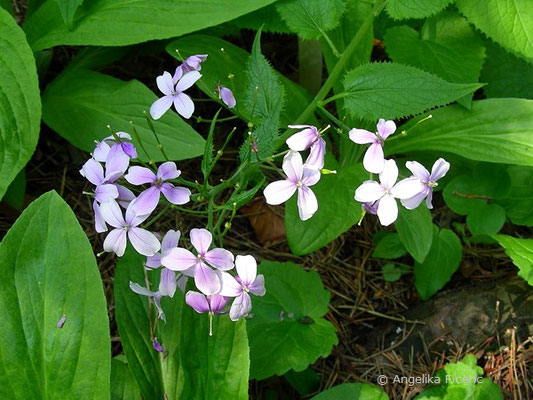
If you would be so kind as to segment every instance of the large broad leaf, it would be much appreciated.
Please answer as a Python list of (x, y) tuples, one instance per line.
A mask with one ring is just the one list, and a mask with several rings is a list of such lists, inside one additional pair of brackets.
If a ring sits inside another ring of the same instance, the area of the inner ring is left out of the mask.
[(515, 56), (494, 43), (487, 44), (487, 57), (482, 70), (481, 80), (487, 83), (483, 90), (487, 97), (515, 97), (533, 99), (533, 60), (527, 61), (521, 58)]
[[(148, 110), (150, 106), (157, 98), (154, 93), (141, 83), (134, 80), (127, 82), (96, 72), (75, 68), (64, 73), (48, 86), (43, 96), (43, 118), (45, 123), (80, 149), (90, 152), (94, 149), (94, 141), (102, 139), (110, 134), (106, 127), (110, 125), (113, 130), (131, 132), (130, 120), (132, 121), (150, 158), (144, 154), (141, 146), (134, 139), (140, 159), (145, 160), (164, 161), (165, 159), (158, 148), (156, 139), (147, 125), (143, 112)], [(190, 158), (203, 154), (204, 139), (173, 111), (169, 110), (163, 117), (153, 123), (156, 131), (168, 157), (174, 160)]]
[(507, 49), (511, 51), (516, 52), (527, 58), (533, 58), (533, 13), (531, 13), (531, 2), (528, 0), (456, 0), (456, 4), (462, 14), (480, 30)]
[(416, 262), (414, 267), (415, 285), (422, 299), (427, 299), (443, 287), (450, 279), (459, 266), (462, 256), (462, 246), (460, 240), (455, 233), (448, 229), (443, 229), (439, 231), (435, 225), (434, 227), (433, 239), (431, 249), (423, 262)]
[[(215, 37), (203, 35), (192, 35), (172, 41), (166, 48), (169, 54), (179, 59), (177, 49), (183, 58), (195, 54), (201, 54), (205, 53), (209, 55), (207, 61), (202, 64), (201, 72), (203, 76), (202, 80), (203, 84), (199, 84), (199, 88), (212, 98), (219, 100), (215, 91), (215, 84), (218, 83), (231, 89), (236, 99), (236, 107), (231, 110), (246, 121), (251, 121), (251, 111), (245, 105), (245, 98), (247, 87), (246, 72), (246, 64), (250, 56), (247, 52), (231, 43)], [(282, 125), (292, 124), (303, 111), (311, 100), (311, 96), (302, 87), (280, 74), (276, 74), (283, 85), (286, 96), (292, 100), (287, 102), (281, 112), (281, 121)], [(317, 121), (313, 118), (308, 122), (312, 124)]]
[(35, 51), (59, 45), (91, 45), (120, 46), (143, 42), (155, 39), (164, 39), (179, 36), (228, 21), (272, 3), (275, 0), (259, 0), (251, 2), (246, 0), (221, 0), (217, 1), (197, 0), (132, 0), (125, 2), (113, 0), (95, 0), (84, 6), (84, 15), (71, 31), (64, 23), (56, 0), (48, 0), (26, 21), (25, 28), (31, 46)]
[(111, 400), (140, 400), (142, 399), (140, 390), (133, 376), (130, 371), (125, 357), (122, 355), (116, 357), (111, 360)]
[(338, 25), (340, 18), (344, 11), (345, 7), (343, 0), (332, 0), (328, 1), (318, 0), (286, 0), (288, 1), (279, 2), (276, 7), (281, 17), (287, 24), (290, 29), (303, 39), (315, 39), (319, 37), (329, 30)]
[(416, 261), (421, 262), (425, 259), (431, 248), (433, 239), (432, 231), (433, 233), (431, 214), (425, 205), (426, 204), (422, 204), (414, 210), (408, 210), (402, 207), (399, 208), (399, 213), (397, 221), (395, 223), (395, 227), (398, 233), (400, 241), (404, 244), (405, 248), (412, 256)]
[(386, 11), (391, 17), (395, 19), (422, 18), (428, 17), (436, 14), (452, 2), (454, 0), (387, 0)]
[(498, 201), (506, 210), (507, 215), (513, 223), (518, 225), (533, 226), (533, 167), (525, 168), (521, 166), (510, 166), (507, 170), (510, 177), (510, 190), (506, 196)]
[(433, 118), (415, 127), (416, 120), (409, 121), (398, 130), (408, 130), (407, 136), (398, 138), (386, 143), (385, 150), (387, 154), (406, 153), (417, 150), (429, 150), (449, 152), (474, 160), (533, 166), (533, 143), (531, 133), (531, 127), (533, 123), (533, 101), (522, 99), (488, 99), (473, 102), (471, 112), (459, 106), (452, 106), (437, 110), (432, 112)]
[(25, 35), (9, 13), (0, 8), (0, 149), (0, 200), (1, 200), (9, 185), (28, 161), (33, 153), (37, 143), (40, 128), (41, 108), (38, 80), (35, 63), (32, 52), (26, 41)]
[(72, 22), (73, 24), (75, 14), (78, 9), (82, 4), (84, 0), (55, 0), (58, 5), (60, 9), (61, 15), (64, 22), (68, 27), (72, 27)]
[[(398, 26), (389, 29), (385, 36), (385, 44), (387, 52), (392, 59), (396, 62), (414, 66), (435, 74), (449, 82), (462, 83), (477, 82), (482, 68), (485, 52), (482, 40), (465, 19), (454, 12), (445, 12), (428, 20), (424, 24), (420, 33), (408, 26)], [(469, 95), (463, 98), (457, 101), (469, 108), (473, 97)]]
[(493, 238), (498, 241), (501, 246), (504, 247), (506, 254), (512, 259), (514, 264), (521, 270), (517, 274), (529, 283), (527, 284), (533, 285), (533, 239), (525, 239), (517, 238), (505, 235), (492, 235)]
[(392, 63), (373, 63), (358, 67), (346, 74), (344, 84), (346, 93), (345, 102), (345, 107), (353, 117), (375, 120), (379, 118), (393, 119), (419, 113), (431, 108), (444, 105), (473, 92), (483, 85), (475, 83), (467, 84), (451, 83), (429, 73), (410, 66)]
[[(322, 175), (320, 182), (311, 187), (317, 198), (319, 205), (318, 211), (308, 221), (302, 221), (299, 216), (296, 201), (296, 196), (286, 204), (285, 223), (287, 239), (292, 252), (297, 255), (309, 254), (326, 245), (335, 239), (358, 222), (362, 215), (361, 205), (353, 199), (355, 190), (368, 176), (360, 164), (356, 166), (348, 166), (338, 170), (337, 174)], [(326, 168), (335, 169), (334, 165), (327, 165)]]
[(0, 245), (0, 335), (0, 399), (109, 399), (110, 387), (110, 341), (106, 302), (99, 273), (91, 246), (71, 209), (55, 192), (49, 192), (39, 198), (28, 207), (9, 231)]
[[(161, 303), (168, 322), (159, 321), (151, 338), (149, 326), (156, 327), (152, 319), (152, 326), (148, 316), (154, 317), (155, 310), (152, 304), (149, 312), (147, 298), (133, 293), (129, 287), (129, 281), (136, 282), (144, 286), (143, 259), (130, 248), (119, 262), (114, 283), (117, 323), (129, 366), (145, 397), (149, 399), (162, 398), (165, 394), (169, 400), (234, 400), (247, 399), (248, 389), (249, 354), (245, 320), (233, 323), (227, 315), (216, 317), (213, 322), (213, 336), (209, 336), (209, 322), (207, 314), (199, 315), (184, 303), (184, 295), (178, 290), (172, 299), (164, 298)], [(154, 350), (152, 342), (153, 337), (157, 337), (159, 342), (166, 349), (166, 355), (163, 360), (162, 355)], [(148, 273), (153, 289), (157, 288), (159, 269)]]
[(247, 325), (250, 344), (251, 365), (250, 378), (263, 379), (273, 375), (282, 375), (291, 369), (302, 371), (319, 357), (326, 357), (337, 343), (335, 327), (322, 317), (327, 313), (330, 294), (324, 289), (319, 276), (315, 271), (307, 272), (293, 263), (282, 263), (263, 261), (257, 271), (265, 276), (266, 296), (253, 299), (253, 317), (247, 321)]
[(388, 400), (389, 398), (382, 389), (376, 386), (365, 383), (346, 383), (334, 387), (316, 395), (310, 400)]

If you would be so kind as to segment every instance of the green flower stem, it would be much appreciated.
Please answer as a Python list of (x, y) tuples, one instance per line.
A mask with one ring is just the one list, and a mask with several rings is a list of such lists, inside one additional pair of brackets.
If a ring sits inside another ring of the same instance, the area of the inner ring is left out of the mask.
[(317, 111), (332, 122), (340, 128), (347, 131), (347, 133), (350, 129), (350, 128), (328, 111), (322, 106), (318, 106)]
[(157, 134), (155, 130), (155, 128), (151, 120), (149, 115), (144, 110), (143, 113), (146, 119), (147, 123), (155, 138), (157, 142), (157, 146), (158, 148), (161, 152), (165, 160), (165, 161), (169, 161), (169, 159), (164, 150), (162, 143), (161, 143)]
[(147, 223), (145, 224), (143, 228), (147, 228), (150, 226), (162, 217), (172, 206), (173, 205), (169, 203), (154, 217)]

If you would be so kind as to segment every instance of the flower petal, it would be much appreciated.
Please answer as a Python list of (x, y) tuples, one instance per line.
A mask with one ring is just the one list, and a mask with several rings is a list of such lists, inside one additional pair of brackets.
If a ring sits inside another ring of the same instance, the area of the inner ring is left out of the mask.
[(326, 142), (320, 137), (312, 146), (309, 154), (304, 165), (304, 169), (306, 167), (315, 169), (320, 170), (324, 167)]
[(192, 86), (198, 80), (203, 76), (197, 71), (193, 71), (185, 74), (180, 78), (175, 88), (176, 92), (180, 93), (186, 90)]
[(172, 204), (180, 205), (188, 203), (190, 200), (191, 191), (187, 188), (181, 187), (176, 187), (170, 183), (166, 182), (162, 184), (160, 189), (165, 198)]
[(165, 114), (172, 105), (174, 100), (174, 96), (167, 95), (160, 98), (153, 103), (150, 108), (150, 113), (152, 117), (155, 121), (162, 117), (161, 116)]
[(174, 295), (177, 288), (176, 277), (175, 272), (166, 268), (162, 268), (159, 286), (159, 291), (162, 296), (167, 296), (172, 298)]
[(129, 168), (128, 173), (124, 177), (130, 184), (134, 185), (138, 185), (150, 183), (153, 183), (157, 181), (157, 176), (149, 168), (138, 166), (133, 166)]
[(255, 281), (257, 274), (257, 263), (254, 257), (250, 255), (237, 255), (235, 261), (235, 265), (237, 273), (243, 285), (247, 287)]
[(232, 108), (236, 106), (236, 101), (234, 96), (231, 90), (225, 87), (221, 86), (220, 87), (220, 97), (222, 101), (228, 108)]
[(138, 158), (137, 152), (134, 145), (132, 143), (128, 142), (122, 142), (121, 145), (122, 149), (126, 155), (127, 154), (130, 158)]
[(151, 232), (147, 230), (137, 227), (133, 227), (128, 230), (128, 237), (135, 250), (142, 255), (148, 256), (152, 256), (159, 251), (161, 246), (159, 241), (155, 235)]
[(304, 221), (310, 219), (318, 209), (318, 202), (316, 197), (314, 193), (311, 189), (306, 186), (303, 186), (298, 189), (298, 197), (297, 202), (300, 220)]
[(162, 251), (163, 253), (170, 250), (171, 249), (178, 246), (179, 238), (180, 240), (181, 232), (178, 230), (169, 230), (164, 236), (162, 240), (162, 246), (161, 244)]
[(98, 142), (93, 151), (92, 156), (95, 160), (101, 162), (105, 162), (107, 158), (107, 156), (111, 147), (107, 143), (106, 144), (105, 139), (99, 142)]
[(195, 291), (189, 291), (186, 293), (185, 300), (186, 304), (192, 308), (198, 313), (202, 313), (209, 312), (210, 310), (209, 304), (207, 300), (205, 295)]
[(286, 140), (286, 143), (289, 148), (294, 151), (304, 151), (308, 149), (319, 137), (317, 127), (312, 126), (294, 134)]
[(265, 283), (264, 276), (260, 274), (256, 278), (252, 284), (248, 286), (249, 291), (252, 293), (257, 296), (264, 296), (266, 292), (265, 287)]
[(426, 199), (426, 205), (428, 208), (429, 209), (433, 209), (432, 203), (433, 191), (434, 190), (430, 189)]
[(152, 256), (148, 256), (144, 264), (146, 268), (154, 269), (159, 267), (162, 265), (161, 262), (161, 254), (159, 253), (157, 253)]
[(207, 295), (211, 295), (219, 292), (221, 288), (221, 282), (218, 274), (210, 268), (203, 263), (198, 263), (195, 269), (194, 280), (197, 288), (203, 293)]
[(103, 245), (104, 251), (109, 252), (114, 252), (117, 256), (121, 257), (124, 253), (126, 248), (126, 231), (123, 229), (114, 229), (109, 232), (104, 241)]
[(166, 71), (164, 73), (156, 78), (156, 82), (157, 86), (161, 92), (165, 95), (169, 96), (173, 94), (174, 90), (174, 86), (172, 77), (170, 73)]
[(244, 291), (242, 294), (235, 298), (229, 312), (230, 319), (233, 321), (236, 321), (243, 317), (247, 316), (252, 309), (251, 300), (250, 296)]
[(123, 175), (128, 168), (130, 160), (129, 156), (124, 152), (120, 144), (116, 144), (111, 147), (105, 165), (105, 178), (107, 182), (112, 183), (117, 179)]
[(223, 310), (226, 306), (229, 300), (229, 299), (225, 297), (218, 294), (215, 294), (211, 295), (209, 300), (211, 311), (215, 314), (222, 314)]
[(190, 235), (191, 243), (197, 251), (199, 255), (205, 255), (207, 252), (212, 242), (212, 235), (208, 230), (204, 229), (197, 229), (195, 228), (190, 231)]
[(394, 187), (390, 189), (390, 193), (396, 198), (401, 199), (405, 199), (410, 198), (427, 189), (427, 186), (423, 185), (420, 180), (416, 177), (412, 178), (408, 178), (404, 179), (397, 183)]
[(288, 180), (281, 180), (270, 183), (264, 190), (263, 193), (265, 197), (267, 204), (274, 205), (278, 205), (283, 203), (289, 199), (293, 195), (297, 188), (296, 184)]
[(426, 190), (424, 190), (412, 197), (404, 199), (401, 200), (401, 203), (406, 209), (411, 210), (417, 208), (426, 197), (427, 196), (430, 189), (426, 187)]
[(358, 129), (354, 128), (349, 131), (349, 139), (358, 144), (360, 144), (377, 143), (377, 139), (376, 134), (363, 129)]
[(288, 180), (292, 181), (295, 183), (301, 179), (303, 172), (303, 161), (301, 156), (299, 152), (293, 151), (289, 151), (284, 157), (282, 166), (283, 170), (287, 176)]
[(221, 289), (219, 293), (220, 295), (230, 297), (235, 297), (241, 294), (244, 290), (242, 286), (232, 275), (227, 272), (219, 272), (221, 283)]
[(375, 201), (380, 199), (385, 193), (383, 187), (376, 181), (369, 180), (364, 182), (356, 189), (355, 194), (355, 200), (362, 203), (372, 203)]
[(146, 288), (142, 286), (137, 283), (130, 281), (129, 284), (130, 289), (137, 294), (152, 297), (154, 296), (158, 293), (149, 290)]
[(191, 252), (183, 248), (176, 247), (169, 250), (166, 254), (162, 256), (161, 260), (161, 264), (166, 267), (172, 270), (177, 271), (184, 271), (192, 267), (197, 264), (198, 258)]
[(175, 179), (178, 178), (181, 172), (177, 168), (175, 163), (173, 162), (168, 161), (160, 165), (157, 172), (157, 178), (163, 180)]
[(382, 147), (379, 143), (373, 143), (367, 150), (364, 156), (363, 163), (364, 168), (369, 172), (378, 174), (382, 172), (384, 168), (385, 164), (384, 154)]
[(428, 182), (429, 180), (430, 173), (429, 172), (423, 165), (418, 162), (414, 161), (409, 161), (405, 164), (407, 169), (408, 169), (417, 177), (423, 182)]
[(86, 178), (90, 182), (95, 185), (101, 185), (104, 181), (104, 175), (103, 168), (101, 164), (95, 160), (91, 158), (84, 164), (80, 172), (80, 174)]
[(233, 254), (229, 251), (221, 248), (216, 248), (207, 252), (204, 257), (205, 261), (212, 266), (220, 270), (231, 270), (234, 266), (234, 258)]
[(379, 134), (382, 138), (384, 140), (396, 131), (396, 125), (393, 120), (389, 120), (385, 121), (384, 119), (380, 119), (377, 125), (377, 130)]
[(158, 204), (160, 199), (160, 190), (157, 186), (153, 186), (148, 189), (142, 192), (135, 200), (130, 203), (127, 210), (130, 210), (130, 213), (126, 212), (126, 221), (136, 226), (147, 218), (142, 219), (142, 221), (139, 221), (130, 214), (133, 210), (136, 216), (147, 216), (154, 211)]
[(100, 233), (105, 232), (108, 230), (104, 219), (101, 213), (99, 203), (98, 205), (97, 201), (93, 201), (93, 209), (95, 217), (95, 228), (96, 232)]
[(309, 168), (308, 169), (305, 165), (301, 181), (306, 186), (312, 186), (317, 183), (320, 179), (321, 178), (321, 174), (319, 169)]
[(445, 160), (443, 158), (439, 158), (434, 164), (431, 171), (430, 180), (432, 181), (436, 181), (441, 178), (445, 176), (448, 171), (450, 167), (450, 163), (449, 163)]
[(173, 101), (176, 110), (183, 118), (188, 119), (192, 116), (195, 108), (193, 102), (189, 96), (183, 93), (179, 93), (179, 94), (175, 96)]
[(118, 196), (118, 191), (114, 184), (103, 184), (98, 186), (97, 186), (95, 190), (95, 199), (100, 203), (108, 201), (112, 199), (116, 199)]
[(395, 184), (397, 180), (398, 176), (398, 168), (394, 160), (385, 160), (383, 171), (379, 174), (379, 179), (384, 189), (390, 190)]
[(387, 226), (393, 223), (397, 219), (398, 213), (398, 208), (397, 203), (393, 196), (389, 195), (385, 195), (380, 201), (378, 205), (377, 214), (381, 224), (384, 226)]
[(117, 184), (115, 184), (116, 189), (117, 187), (118, 194), (118, 198), (116, 199), (120, 206), (124, 208), (128, 207), (131, 201), (135, 199), (135, 196), (132, 191), (125, 187)]
[(104, 220), (110, 225), (116, 228), (121, 228), (126, 225), (126, 224), (119, 206), (115, 200), (111, 200), (101, 204), (100, 209), (101, 214)]

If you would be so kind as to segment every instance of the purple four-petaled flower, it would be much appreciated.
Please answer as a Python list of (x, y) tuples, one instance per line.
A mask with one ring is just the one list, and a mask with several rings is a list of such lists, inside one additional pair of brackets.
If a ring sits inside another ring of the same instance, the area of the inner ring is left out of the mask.
[(201, 63), (206, 61), (208, 54), (204, 54), (202, 55), (193, 55), (184, 60), (182, 64), (177, 67), (173, 76), (173, 80), (174, 84), (177, 83), (180, 78), (185, 74), (194, 71), (201, 71)]
[(160, 284), (157, 292), (150, 291), (150, 290), (136, 283), (130, 281), (129, 285), (132, 291), (136, 293), (141, 295), (148, 296), (154, 303), (158, 311), (158, 317), (164, 321), (165, 321), (165, 316), (163, 311), (161, 307), (161, 298), (165, 296), (172, 298), (174, 295), (177, 287), (176, 278), (175, 272), (164, 268), (161, 271)]
[(363, 165), (368, 172), (375, 173), (381, 173), (385, 165), (383, 146), (386, 139), (396, 131), (396, 126), (393, 120), (388, 120), (380, 119), (377, 125), (377, 133), (370, 132), (366, 130), (353, 128), (349, 132), (349, 136), (352, 141), (358, 144), (366, 144), (370, 143), (371, 145), (366, 152), (363, 161)]
[(170, 73), (165, 71), (163, 74), (157, 77), (156, 82), (159, 89), (164, 95), (163, 97), (155, 101), (150, 108), (150, 113), (153, 119), (156, 120), (160, 118), (173, 104), (178, 114), (187, 119), (191, 117), (194, 111), (194, 104), (191, 98), (183, 92), (194, 84), (202, 75), (197, 71), (188, 72), (184, 74), (175, 83)]
[(447, 161), (441, 158), (435, 161), (432, 167), (431, 173), (421, 164), (415, 161), (410, 161), (406, 163), (406, 167), (412, 172), (415, 177), (419, 178), (423, 186), (422, 190), (417, 194), (410, 198), (401, 200), (402, 205), (409, 210), (416, 208), (426, 198), (426, 204), (429, 209), (433, 209), (432, 202), (433, 189), (438, 186), (437, 180), (445, 176), (451, 166)]
[(325, 150), (326, 144), (319, 131), (315, 126), (307, 125), (289, 125), (288, 128), (302, 129), (302, 130), (294, 134), (286, 140), (286, 143), (289, 148), (294, 151), (304, 151), (310, 148), (310, 152), (305, 164), (308, 168), (312, 168), (320, 170), (324, 167)]

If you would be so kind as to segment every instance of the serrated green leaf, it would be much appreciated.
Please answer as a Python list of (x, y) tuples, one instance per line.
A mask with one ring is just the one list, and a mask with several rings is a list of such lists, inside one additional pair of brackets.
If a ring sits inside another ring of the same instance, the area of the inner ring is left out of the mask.
[(505, 212), (504, 208), (497, 204), (484, 204), (483, 206), (474, 208), (467, 216), (467, 224), (473, 235), (481, 235), (485, 234), (488, 235), (497, 233), (503, 226), (505, 222)]
[[(318, 183), (311, 187), (317, 198), (319, 204), (318, 211), (308, 221), (302, 221), (299, 217), (296, 201), (296, 196), (286, 204), (285, 225), (288, 242), (292, 252), (297, 255), (309, 254), (328, 244), (358, 222), (362, 215), (361, 206), (354, 199), (355, 188), (361, 184), (368, 176), (360, 164), (356, 166), (348, 166), (338, 170), (336, 174), (323, 175)], [(334, 170), (337, 165), (326, 161), (326, 168)]]
[(419, 113), (431, 108), (444, 105), (475, 91), (483, 85), (475, 83), (467, 84), (451, 83), (431, 74), (413, 67), (392, 63), (373, 63), (358, 67), (346, 74), (344, 84), (346, 94), (345, 101), (345, 107), (352, 116), (372, 120), (380, 118), (393, 119)]
[(337, 26), (342, 15), (345, 9), (344, 0), (332, 0), (328, 1), (318, 0), (286, 0), (276, 3), (276, 7), (282, 19), (286, 22), (290, 29), (303, 39), (317, 39), (325, 32)]
[(281, 19), (275, 5), (281, 1), (279, 0), (278, 1), (251, 13), (242, 16), (227, 23), (242, 29), (249, 29), (258, 30), (260, 29), (265, 32), (280, 33), (288, 34), (293, 33), (287, 24)]
[(415, 285), (420, 297), (425, 300), (429, 298), (444, 286), (450, 279), (459, 266), (462, 256), (462, 245), (457, 235), (448, 229), (443, 229), (439, 232), (438, 228), (434, 225), (433, 241), (429, 252), (422, 263), (416, 262), (414, 267)]
[(376, 258), (393, 259), (401, 257), (407, 253), (407, 252), (398, 234), (392, 233), (387, 233), (379, 240), (372, 254), (372, 257)]
[(387, 155), (416, 151), (429, 150), (453, 153), (472, 160), (533, 166), (533, 142), (531, 138), (531, 127), (533, 123), (533, 101), (522, 99), (488, 99), (473, 102), (471, 111), (466, 110), (462, 107), (455, 105), (433, 111), (431, 119), (413, 128), (418, 118), (410, 121), (399, 128), (399, 130), (408, 130), (407, 136), (398, 138), (387, 143), (385, 150)]
[(40, 129), (41, 107), (39, 86), (33, 54), (27, 43), (23, 32), (9, 13), (0, 8), (0, 81), (0, 173), (2, 177), (0, 181), (0, 200), (2, 199), (9, 185), (29, 160), (33, 153), (37, 144)]
[(511, 97), (533, 99), (533, 59), (529, 62), (506, 51), (495, 43), (487, 43), (487, 56), (483, 68), (481, 76), (481, 80), (487, 83), (483, 90), (487, 97), (491, 98), (496, 97)]
[(76, 12), (81, 5), (83, 4), (84, 0), (55, 0), (60, 10), (63, 21), (67, 27), (71, 28), (73, 23)]
[(388, 400), (389, 398), (381, 388), (367, 383), (346, 383), (334, 387), (320, 393), (312, 398), (311, 400)]
[(129, 369), (127, 362), (118, 356), (111, 360), (111, 400), (140, 400), (142, 399), (140, 390), (134, 378)]
[(214, 116), (211, 122), (210, 127), (206, 141), (204, 150), (204, 154), (201, 163), (201, 169), (205, 178), (209, 170), (214, 159), (213, 154), (214, 149), (213, 144), (213, 138), (218, 117), (222, 109), (219, 109)]
[(529, 0), (456, 0), (456, 5), (461, 13), (480, 30), (492, 39), (510, 51), (518, 53), (527, 58), (533, 58), (533, 13), (531, 13), (531, 4)]
[[(424, 24), (420, 33), (407, 26), (401, 26), (390, 28), (385, 35), (385, 44), (387, 52), (393, 61), (420, 68), (428, 72), (433, 73), (449, 82), (461, 83), (478, 82), (485, 55), (485, 51), (482, 40), (465, 19), (454, 12), (449, 11), (427, 20)], [(472, 94), (458, 100), (462, 104), (469, 108), (472, 100)]]
[(265, 275), (266, 289), (266, 296), (254, 298), (252, 312), (255, 316), (247, 321), (247, 327), (250, 346), (251, 367), (250, 377), (254, 379), (264, 379), (273, 375), (281, 375), (292, 369), (300, 372), (319, 357), (326, 357), (338, 341), (335, 327), (322, 317), (327, 313), (330, 294), (324, 288), (318, 274), (314, 271), (307, 272), (291, 262), (283, 263), (264, 261), (259, 265), (258, 273)]
[(395, 223), (395, 227), (398, 233), (399, 237), (405, 248), (417, 262), (423, 262), (430, 251), (433, 239), (433, 231), (431, 215), (425, 204), (422, 204), (414, 210), (408, 210), (402, 207), (399, 207), (398, 219)]
[(425, 18), (436, 14), (449, 5), (454, 0), (387, 0), (386, 10), (388, 15), (395, 19), (421, 18)]
[(492, 237), (499, 242), (500, 245), (504, 248), (507, 255), (511, 258), (513, 262), (519, 269), (518, 275), (528, 282), (529, 285), (533, 286), (533, 239), (525, 239), (504, 235), (493, 235)]
[(165, 39), (180, 36), (226, 22), (270, 4), (275, 0), (259, 0), (251, 2), (246, 0), (221, 0), (217, 1), (197, 0), (132, 0), (125, 2), (118, 2), (114, 0), (99, 0), (93, 2), (71, 31), (64, 23), (55, 0), (48, 0), (29, 17), (25, 24), (25, 30), (32, 48), (35, 51), (59, 45), (87, 45), (122, 46), (157, 39)]
[[(148, 126), (143, 114), (157, 98), (146, 86), (135, 80), (125, 82), (100, 73), (76, 68), (66, 72), (54, 80), (47, 88), (43, 96), (43, 118), (45, 123), (80, 149), (90, 152), (94, 149), (94, 142), (110, 135), (106, 127), (109, 124), (113, 130), (131, 132), (130, 120), (134, 123), (144, 146), (149, 154), (149, 159), (145, 155), (141, 146), (134, 140), (140, 159), (144, 161), (165, 161), (164, 157), (157, 147), (157, 142)], [(168, 157), (174, 160), (179, 160), (193, 157), (203, 154), (205, 140), (174, 112), (170, 109), (162, 118), (152, 122)]]
[(0, 399), (110, 399), (110, 341), (106, 302), (99, 273), (90, 243), (69, 206), (54, 192), (48, 192), (37, 199), (24, 211), (0, 244), (0, 338)]

